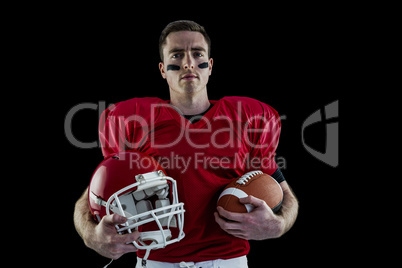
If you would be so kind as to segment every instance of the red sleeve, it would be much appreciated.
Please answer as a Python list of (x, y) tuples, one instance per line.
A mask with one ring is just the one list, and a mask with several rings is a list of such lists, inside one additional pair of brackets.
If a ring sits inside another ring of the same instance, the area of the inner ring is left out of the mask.
[(151, 121), (150, 117), (152, 112), (152, 105), (158, 103), (162, 103), (163, 101), (157, 98), (135, 98), (123, 101), (109, 107), (102, 113), (99, 125), (99, 138), (101, 143), (102, 153), (105, 158), (113, 154), (121, 151), (134, 150), (145, 152), (145, 148), (148, 135), (150, 131)]
[(118, 119), (115, 115), (116, 104), (109, 107), (102, 113), (99, 124), (99, 137), (101, 145), (102, 153), (105, 158), (112, 154), (123, 150), (124, 146), (123, 137), (122, 138), (120, 127), (125, 127), (118, 123)]
[(249, 146), (251, 146), (249, 162), (250, 169), (254, 170), (258, 169), (267, 174), (272, 175), (277, 169), (277, 165), (274, 158), (276, 149), (278, 145), (279, 141), (281, 126), (280, 118), (276, 110), (266, 104), (259, 102), (261, 111), (249, 118), (248, 137)]

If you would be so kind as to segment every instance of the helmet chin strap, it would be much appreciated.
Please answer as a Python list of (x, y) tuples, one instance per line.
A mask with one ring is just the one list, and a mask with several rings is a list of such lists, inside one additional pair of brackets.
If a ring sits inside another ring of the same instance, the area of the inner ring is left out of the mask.
[(146, 267), (146, 263), (150, 253), (151, 249), (147, 249), (143, 259), (142, 258), (142, 263), (141, 263), (144, 268)]
[(113, 261), (113, 259), (111, 259), (111, 260), (108, 264), (103, 267), (103, 268), (107, 268)]
[(140, 243), (144, 246), (146, 246), (147, 245), (141, 241), (147, 241), (149, 240), (153, 242), (149, 245), (155, 244), (159, 244), (165, 246), (165, 241), (169, 241), (171, 238), (172, 237), (171, 232), (169, 229), (165, 229), (162, 233), (159, 229), (159, 231), (148, 231), (142, 232), (140, 233), (139, 242)]
[[(165, 242), (171, 239), (172, 235), (170, 229), (165, 229), (167, 230), (163, 230), (163, 232), (159, 231), (151, 231), (141, 232), (138, 241), (138, 243), (142, 244), (142, 246), (146, 246), (146, 244), (142, 241), (152, 241), (152, 243), (148, 245), (152, 245), (156, 244), (165, 246)], [(142, 259), (142, 266), (146, 268), (146, 260), (147, 260), (152, 249), (148, 248), (143, 258)], [(134, 246), (138, 247), (139, 246), (136, 241), (133, 241)]]

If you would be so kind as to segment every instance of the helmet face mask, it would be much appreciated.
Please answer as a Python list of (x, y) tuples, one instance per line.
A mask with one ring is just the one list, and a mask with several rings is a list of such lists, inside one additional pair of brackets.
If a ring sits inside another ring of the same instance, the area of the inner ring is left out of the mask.
[[(134, 245), (140, 249), (152, 249), (161, 248), (172, 243), (177, 242), (183, 238), (184, 234), (182, 227), (178, 238), (173, 239), (169, 227), (183, 226), (183, 215), (184, 211), (183, 207), (184, 203), (179, 203), (177, 199), (177, 193), (176, 182), (172, 178), (168, 177), (160, 170), (158, 171), (142, 174), (136, 176), (137, 182), (122, 189), (117, 192), (110, 197), (106, 204), (106, 210), (107, 216), (116, 213), (127, 218), (127, 222), (121, 225), (115, 227), (120, 234), (126, 231), (131, 233), (133, 229), (138, 230), (140, 226), (150, 223), (154, 221), (157, 225), (160, 231), (144, 231), (140, 233), (140, 237), (138, 241), (133, 241)], [(168, 181), (174, 185), (173, 201), (171, 205), (170, 199), (166, 198), (169, 193), (169, 186)], [(158, 199), (152, 203), (153, 196), (155, 200), (155, 194)], [(150, 245), (145, 242), (152, 241)]]
[[(127, 220), (124, 224), (116, 225), (116, 230), (121, 234), (137, 230), (141, 233), (138, 241), (131, 241), (138, 249), (146, 249), (149, 255), (149, 250), (163, 248), (170, 244), (177, 242), (184, 238), (183, 226), (184, 224), (184, 203), (179, 203), (176, 182), (173, 178), (166, 176), (165, 172), (155, 160), (149, 156), (138, 152), (121, 152), (116, 156), (108, 158), (101, 163), (95, 171), (90, 184), (89, 191), (89, 202), (91, 211), (96, 221), (100, 222), (101, 218), (106, 215), (110, 215), (116, 213), (127, 218)], [(138, 159), (138, 153), (142, 158), (146, 157), (152, 164), (144, 168), (133, 164), (131, 159)]]

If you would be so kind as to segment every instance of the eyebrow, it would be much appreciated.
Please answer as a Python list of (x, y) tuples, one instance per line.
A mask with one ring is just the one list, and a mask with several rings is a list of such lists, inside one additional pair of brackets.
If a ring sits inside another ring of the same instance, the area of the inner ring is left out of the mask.
[[(185, 50), (186, 49), (178, 48), (172, 48), (169, 52), (169, 54), (181, 52), (184, 52)], [(193, 47), (192, 46), (191, 51), (201, 51), (206, 52), (206, 50), (202, 47)]]

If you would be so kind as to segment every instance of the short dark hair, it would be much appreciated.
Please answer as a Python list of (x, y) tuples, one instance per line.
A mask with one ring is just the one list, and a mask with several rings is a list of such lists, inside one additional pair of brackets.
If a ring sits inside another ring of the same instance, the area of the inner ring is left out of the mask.
[(178, 20), (180, 21), (175, 21), (168, 24), (163, 30), (160, 36), (159, 41), (159, 52), (162, 63), (163, 61), (163, 47), (166, 43), (166, 39), (169, 34), (173, 32), (184, 31), (190, 31), (199, 32), (204, 36), (205, 40), (208, 45), (208, 57), (210, 57), (211, 47), (211, 41), (204, 27), (193, 21), (185, 20)]

